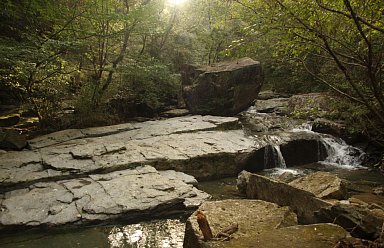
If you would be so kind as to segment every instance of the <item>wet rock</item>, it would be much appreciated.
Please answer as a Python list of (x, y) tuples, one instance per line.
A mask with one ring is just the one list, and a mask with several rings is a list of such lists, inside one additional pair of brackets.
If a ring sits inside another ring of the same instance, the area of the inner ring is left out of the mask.
[(20, 115), (18, 114), (14, 114), (6, 116), (1, 116), (0, 119), (0, 127), (10, 127), (16, 125), (20, 120)]
[(345, 135), (346, 133), (346, 128), (344, 124), (339, 123), (322, 118), (319, 118), (315, 119), (312, 126), (312, 130), (316, 132), (330, 134), (334, 136), (340, 137)]
[(381, 228), (383, 224), (383, 219), (378, 218), (375, 216), (367, 209), (355, 206), (343, 204), (337, 204), (337, 205), (325, 207), (316, 212), (316, 216), (320, 222), (331, 222), (339, 225), (350, 232), (352, 236), (365, 239), (373, 240), (379, 237), (381, 232)]
[(236, 185), (239, 192), (245, 195), (247, 194), (247, 189), (252, 173), (246, 171), (242, 171), (238, 176), (236, 181)]
[(257, 96), (262, 85), (263, 77), (260, 63), (249, 58), (244, 58), (234, 61), (221, 63), (210, 66), (187, 66), (183, 72), (183, 95), (187, 106), (191, 113), (196, 114), (207, 114), (229, 116), (235, 115), (249, 107)]
[(300, 174), (295, 174), (291, 172), (285, 171), (287, 172), (284, 172), (276, 177), (276, 179), (285, 183), (289, 183), (296, 179), (300, 177)]
[(27, 141), (25, 135), (18, 133), (20, 132), (16, 129), (4, 129), (0, 130), (0, 149), (11, 150), (20, 150), (26, 147), (27, 145)]
[(303, 177), (296, 179), (288, 184), (292, 186), (313, 193), (316, 197), (321, 198), (327, 199), (328, 198), (341, 200), (348, 199), (348, 194), (346, 186), (344, 182), (334, 174), (327, 172), (316, 172)]
[(277, 113), (283, 115), (287, 114), (288, 100), (290, 99), (286, 98), (272, 98), (274, 99), (264, 100), (257, 100), (255, 104), (255, 110), (260, 113)]
[(370, 213), (378, 219), (382, 220), (383, 222), (384, 220), (384, 209), (382, 208), (372, 208), (374, 209), (370, 209)]
[(287, 168), (288, 167), (312, 163), (323, 160), (328, 155), (324, 144), (320, 140), (318, 134), (302, 131), (304, 132), (276, 132), (269, 134), (256, 136), (257, 144), (261, 146), (259, 149), (255, 149), (251, 152), (239, 158), (239, 163), (242, 164), (242, 168), (250, 172), (256, 172), (271, 168), (279, 167), (283, 166), (283, 162)]
[(252, 107), (246, 111), (241, 113), (240, 118), (241, 123), (245, 131), (250, 134), (256, 134), (262, 132), (291, 129), (297, 125), (298, 121), (289, 118), (285, 116), (276, 115), (275, 113), (270, 114), (254, 112), (256, 111)]
[(327, 149), (323, 142), (319, 139), (315, 139), (303, 136), (302, 138), (298, 138), (296, 139), (281, 145), (280, 148), (282, 155), (284, 158), (286, 166), (288, 167), (307, 164), (316, 162), (324, 160), (328, 156)]
[(107, 221), (119, 218), (134, 220), (144, 216), (163, 217), (186, 210), (186, 208), (197, 208), (209, 195), (196, 189), (191, 185), (177, 179), (170, 180), (171, 175), (163, 176), (155, 169), (149, 166), (144, 166), (129, 170), (125, 170), (99, 175), (92, 175), (83, 178), (43, 183), (36, 183), (27, 188), (6, 192), (1, 196), (0, 229), (4, 229), (19, 226), (56, 226), (68, 224), (85, 224), (103, 221)]
[[(319, 210), (322, 208), (330, 206), (329, 203), (318, 198), (312, 193), (296, 188), (285, 183), (276, 181), (263, 176), (243, 171), (239, 174), (240, 184), (244, 185), (244, 180), (246, 183), (246, 190), (245, 190), (247, 198), (262, 200), (275, 203), (282, 206), (288, 206), (296, 212), (300, 223), (316, 223), (315, 211)], [(240, 187), (244, 189), (244, 186)]]
[(198, 208), (206, 215), (214, 235), (230, 225), (237, 223), (239, 230), (233, 234), (231, 241), (203, 241), (201, 232), (199, 228), (194, 214), (187, 220), (184, 243), (184, 248), (215, 247), (306, 247), (310, 248), (315, 247), (333, 247), (334, 243), (339, 239), (348, 237), (348, 233), (339, 226), (331, 224), (321, 224), (302, 226), (297, 225), (297, 220), (295, 215), (288, 207), (281, 207), (276, 204), (257, 200), (226, 200), (222, 201), (206, 202)]

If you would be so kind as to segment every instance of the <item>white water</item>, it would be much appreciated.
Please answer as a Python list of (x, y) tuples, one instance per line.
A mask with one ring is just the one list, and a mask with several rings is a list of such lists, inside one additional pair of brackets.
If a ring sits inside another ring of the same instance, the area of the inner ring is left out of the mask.
[(303, 170), (296, 169), (280, 168), (273, 168), (271, 175), (274, 176), (279, 176), (283, 174), (284, 173), (289, 173), (295, 176), (298, 175), (303, 175), (305, 174), (301, 171)]
[(327, 149), (328, 156), (322, 163), (328, 164), (347, 169), (360, 169), (365, 168), (361, 165), (362, 161), (362, 157), (365, 153), (363, 151), (357, 148), (351, 146), (345, 143), (342, 139), (328, 135), (322, 137), (322, 141)]
[(313, 132), (312, 129), (312, 124), (310, 123), (303, 123), (302, 125), (295, 128), (291, 129), (292, 132), (304, 132), (302, 131), (306, 132), (304, 131), (309, 132)]
[(280, 147), (281, 146), (275, 145), (273, 147), (276, 153), (277, 159), (276, 164), (278, 168), (287, 168), (286, 163), (283, 156), (282, 155), (280, 148)]
[[(323, 161), (319, 161), (321, 163), (338, 167), (351, 170), (366, 168), (361, 166), (364, 153), (363, 151), (355, 147), (349, 145), (343, 140), (330, 135), (323, 134), (319, 134), (320, 136), (320, 140), (325, 146), (327, 150), (328, 157)], [(312, 123), (305, 123), (300, 126), (293, 129), (290, 131), (297, 132), (309, 132), (316, 133), (312, 131)]]
[(265, 147), (264, 156), (264, 167), (267, 168), (271, 168), (272, 165), (275, 168), (287, 168), (286, 163), (280, 149), (280, 146), (278, 145), (270, 145), (272, 146), (267, 146)]

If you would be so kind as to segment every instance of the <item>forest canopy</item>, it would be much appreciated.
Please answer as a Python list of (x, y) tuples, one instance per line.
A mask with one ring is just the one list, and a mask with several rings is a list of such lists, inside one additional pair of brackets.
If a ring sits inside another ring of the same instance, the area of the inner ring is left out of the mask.
[(383, 67), (384, 37), (384, 4), (379, 0), (221, 0), (69, 0), (6, 0), (0, 2), (0, 105), (8, 101), (31, 104), (41, 123), (48, 125), (59, 125), (57, 119), (68, 100), (73, 101), (80, 119), (87, 125), (86, 120), (95, 124), (96, 113), (100, 113), (104, 121), (111, 111), (111, 107), (124, 100), (155, 109), (163, 109), (171, 105), (178, 106), (180, 95), (180, 73), (183, 65), (188, 63), (207, 64), (244, 57), (250, 57), (263, 63), (266, 79), (264, 88), (279, 92), (294, 93), (328, 91), (343, 99), (334, 103), (334, 108), (343, 110), (336, 118), (342, 118), (359, 131), (371, 135), (379, 142), (383, 142), (384, 118)]

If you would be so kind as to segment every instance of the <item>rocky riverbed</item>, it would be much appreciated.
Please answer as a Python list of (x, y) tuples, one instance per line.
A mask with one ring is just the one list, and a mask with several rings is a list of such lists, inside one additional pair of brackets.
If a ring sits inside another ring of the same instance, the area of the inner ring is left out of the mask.
[[(0, 152), (0, 229), (4, 231), (32, 227), (67, 227), (113, 223), (118, 220), (136, 222), (144, 219), (165, 218), (176, 214), (192, 212), (211, 197), (199, 189), (197, 181), (212, 180), (231, 176), (235, 177), (243, 170), (257, 172), (276, 167), (289, 167), (307, 164), (329, 159), (335, 152), (323, 135), (308, 131), (302, 121), (294, 120), (286, 116), (288, 98), (261, 101), (238, 117), (222, 117), (197, 115), (95, 128), (66, 130), (39, 137), (29, 141), (28, 150)], [(321, 194), (329, 195), (322, 190), (319, 197), (316, 191), (306, 191), (311, 182), (297, 183), (295, 187), (280, 181), (275, 182), (256, 176), (250, 176), (242, 191), (249, 198), (255, 198), (259, 200), (237, 200), (205, 203), (202, 208), (214, 223), (218, 222), (215, 232), (228, 225), (225, 215), (231, 215), (230, 220), (236, 221), (236, 217), (253, 208), (261, 210), (250, 213), (256, 221), (242, 222), (241, 215), (238, 220), (241, 227), (239, 236), (234, 235), (242, 242), (214, 243), (214, 247), (234, 247), (235, 243), (249, 245), (256, 240), (250, 236), (266, 240), (276, 231), (282, 236), (276, 244), (292, 242), (293, 247), (302, 247), (304, 243), (316, 244), (320, 247), (329, 247), (340, 239), (351, 235), (336, 225), (301, 226), (297, 223), (313, 224), (318, 222), (315, 212), (324, 209), (321, 217), (330, 217), (346, 209), (330, 209), (341, 200), (350, 200), (345, 197), (335, 197), (334, 202), (322, 198)], [(200, 242), (194, 214), (187, 224), (187, 240), (194, 234), (195, 244)], [(374, 229), (368, 229), (376, 239), (379, 234), (380, 214), (384, 204), (377, 204), (374, 208), (376, 221)], [(339, 156), (346, 158), (351, 155), (358, 158), (360, 150), (345, 145), (345, 150)], [(288, 236), (312, 233), (301, 240), (289, 241)], [(283, 219), (288, 216), (293, 218), (289, 225)], [(340, 194), (345, 196), (345, 187)], [(259, 223), (270, 223), (264, 227)], [(280, 222), (284, 224), (275, 229)], [(328, 240), (324, 242), (320, 236)]]
[[(256, 153), (271, 143), (296, 146), (300, 142), (314, 141), (313, 153), (317, 153), (319, 143), (317, 134), (280, 132), (254, 136), (246, 135), (235, 117), (190, 116), (165, 120), (78, 130), (66, 130), (37, 138), (29, 141), (30, 149), (16, 152), (11, 151), (1, 154), (0, 171), (2, 188), (0, 222), (2, 228), (29, 225), (57, 225), (114, 219), (130, 213), (129, 219), (139, 218), (144, 214), (161, 215), (162, 209), (179, 210), (184, 201), (199, 201), (208, 197), (174, 176), (156, 170), (174, 170), (195, 176), (198, 180), (235, 176), (244, 168), (257, 167)], [(315, 161), (320, 159), (312, 156)]]

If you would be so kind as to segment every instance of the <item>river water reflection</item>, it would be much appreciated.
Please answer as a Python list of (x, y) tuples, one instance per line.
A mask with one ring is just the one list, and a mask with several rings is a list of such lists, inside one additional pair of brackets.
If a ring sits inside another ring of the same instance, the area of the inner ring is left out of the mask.
[(32, 231), (16, 233), (11, 235), (0, 235), (0, 247), (5, 248), (17, 248), (21, 247), (36, 248), (69, 248), (73, 247), (90, 248), (146, 248), (159, 247), (166, 248), (170, 247), (178, 248), (183, 246), (184, 233), (185, 227), (185, 221), (181, 219), (167, 219), (128, 225), (121, 225), (65, 230), (45, 231)]
[(184, 231), (184, 223), (177, 219), (168, 219), (154, 222), (145, 223), (122, 226), (120, 227), (116, 226), (111, 229), (108, 236), (108, 241), (111, 248), (128, 247), (160, 247), (164, 248), (173, 247), (183, 247)]

